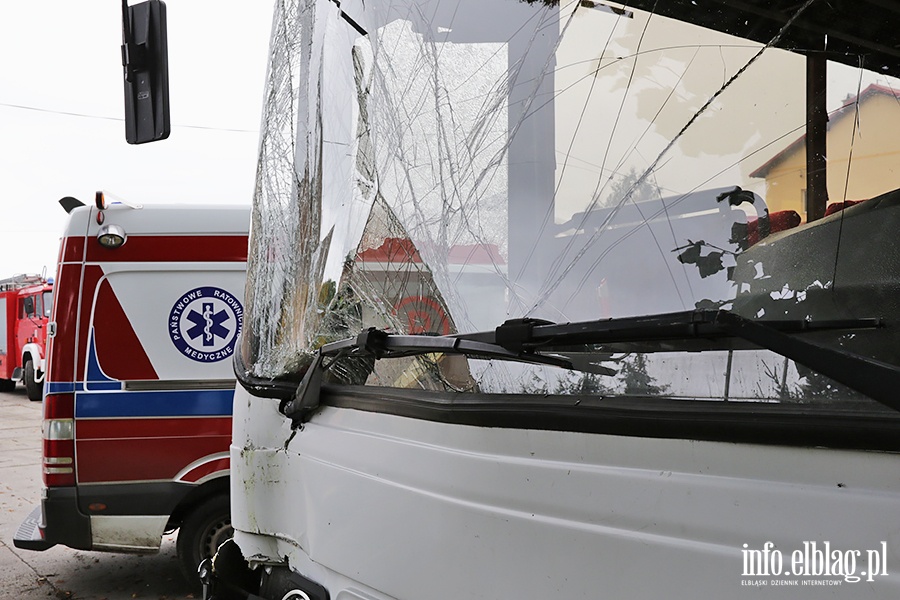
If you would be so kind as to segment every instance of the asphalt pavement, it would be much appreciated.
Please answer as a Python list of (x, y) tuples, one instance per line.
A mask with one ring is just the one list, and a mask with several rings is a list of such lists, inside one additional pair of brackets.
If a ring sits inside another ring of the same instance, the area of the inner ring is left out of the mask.
[(76, 551), (59, 545), (41, 553), (14, 548), (12, 539), (20, 524), (40, 501), (41, 403), (28, 401), (24, 388), (20, 385), (13, 393), (0, 393), (0, 599), (33, 600), (52, 598), (76, 600), (122, 600), (140, 598), (164, 599), (199, 598), (180, 574), (175, 552), (175, 534), (164, 537), (162, 548), (158, 554), (137, 555)]

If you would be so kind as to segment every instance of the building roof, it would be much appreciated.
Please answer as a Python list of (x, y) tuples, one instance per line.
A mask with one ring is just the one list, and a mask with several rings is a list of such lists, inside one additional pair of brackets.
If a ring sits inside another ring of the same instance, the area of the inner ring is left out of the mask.
[[(894, 98), (900, 99), (900, 89), (896, 90), (886, 86), (875, 84), (871, 84), (856, 97), (847, 99), (841, 107), (829, 113), (828, 127), (829, 131), (832, 126), (847, 116), (856, 114), (856, 105), (861, 105), (872, 97), (884, 95)], [(757, 169), (750, 173), (750, 177), (757, 178), (765, 178), (775, 168), (791, 155), (805, 147), (807, 135), (803, 134)]]

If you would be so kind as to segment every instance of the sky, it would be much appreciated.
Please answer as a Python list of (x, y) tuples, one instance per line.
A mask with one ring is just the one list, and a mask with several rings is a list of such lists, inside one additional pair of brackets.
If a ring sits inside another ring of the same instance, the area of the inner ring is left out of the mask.
[[(135, 146), (126, 144), (121, 57), (121, 5), (119, 0), (44, 0), (38, 1), (0, 0), (0, 279), (21, 273), (54, 275), (59, 240), (66, 217), (57, 200), (70, 195), (89, 203), (98, 189), (135, 203), (218, 203), (250, 205), (252, 198), (273, 0), (167, 0), (172, 135), (165, 141)], [(857, 81), (851, 72), (850, 83), (855, 90)]]
[(59, 239), (67, 217), (57, 200), (69, 195), (91, 204), (97, 189), (142, 204), (177, 203), (251, 204), (253, 189), (272, 6), (268, 0), (167, 0), (169, 73), (172, 132), (167, 140), (135, 146), (126, 144), (121, 57), (121, 4), (119, 0), (44, 0), (38, 1), (0, 0), (0, 279), (21, 273), (55, 275)]

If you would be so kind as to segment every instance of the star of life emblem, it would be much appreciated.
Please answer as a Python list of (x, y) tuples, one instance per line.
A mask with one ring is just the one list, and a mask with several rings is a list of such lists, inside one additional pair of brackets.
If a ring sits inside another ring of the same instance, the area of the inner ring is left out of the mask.
[(237, 338), (240, 332), (243, 313), (243, 308), (239, 300), (226, 290), (212, 286), (204, 286), (190, 290), (176, 300), (170, 312), (168, 322), (168, 330), (170, 338), (181, 354), (195, 361), (206, 363), (218, 362), (232, 356)]

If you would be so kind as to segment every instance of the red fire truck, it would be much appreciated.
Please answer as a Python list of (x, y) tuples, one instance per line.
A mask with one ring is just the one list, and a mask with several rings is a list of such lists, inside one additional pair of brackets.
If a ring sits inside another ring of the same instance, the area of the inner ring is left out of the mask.
[(52, 281), (37, 275), (18, 275), (0, 280), (0, 363), (0, 391), (12, 391), (20, 380), (24, 383), (28, 397), (33, 401), (41, 401), (45, 366), (45, 344), (47, 336), (48, 322), (52, 305)]

